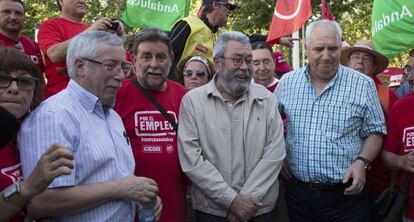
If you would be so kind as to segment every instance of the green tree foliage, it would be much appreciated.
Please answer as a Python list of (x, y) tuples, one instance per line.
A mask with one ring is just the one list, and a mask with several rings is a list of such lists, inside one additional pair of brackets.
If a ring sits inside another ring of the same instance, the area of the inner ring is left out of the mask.
[[(363, 39), (369, 39), (371, 36), (371, 24), (372, 0), (330, 0), (329, 4), (332, 12), (344, 30), (344, 37), (349, 44), (353, 44), (357, 41)], [(230, 30), (235, 30), (244, 32), (248, 34), (266, 34), (270, 24), (275, 4), (275, 0), (232, 0), (240, 6), (231, 14), (227, 28)], [(55, 17), (59, 15), (59, 11), (54, 0), (45, 1), (43, 0), (24, 0), (27, 10), (27, 19), (24, 33), (30, 37), (34, 37), (34, 28), (43, 21), (49, 18)], [(126, 0), (88, 0), (89, 12), (85, 18), (85, 22), (92, 22), (102, 17), (120, 17), (125, 7)], [(321, 13), (320, 0), (312, 0), (313, 15), (311, 20), (316, 20), (321, 18)], [(191, 14), (196, 14), (201, 4), (201, 0), (191, 0)], [(405, 61), (405, 57), (398, 56), (392, 64), (397, 65)], [(131, 34), (137, 30), (133, 29), (128, 32)]]

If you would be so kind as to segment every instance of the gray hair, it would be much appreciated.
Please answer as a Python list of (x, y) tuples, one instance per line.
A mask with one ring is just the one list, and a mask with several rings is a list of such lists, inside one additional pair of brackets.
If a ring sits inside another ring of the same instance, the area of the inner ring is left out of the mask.
[(227, 42), (232, 40), (235, 41), (239, 42), (243, 44), (250, 44), (250, 41), (248, 37), (244, 34), (240, 32), (233, 31), (231, 32), (226, 32), (220, 35), (214, 47), (213, 52), (214, 57), (220, 57), (224, 56), (227, 46)]
[(305, 44), (308, 45), (309, 45), (311, 37), (315, 28), (321, 26), (328, 29), (329, 28), (333, 29), (335, 32), (337, 36), (338, 43), (341, 43), (342, 39), (342, 30), (339, 24), (335, 21), (328, 20), (324, 19), (325, 20), (320, 20), (312, 22), (307, 26), (306, 31), (306, 35)]
[(86, 31), (74, 37), (70, 42), (67, 51), (67, 56), (66, 61), (68, 72), (69, 77), (72, 79), (76, 79), (75, 64), (76, 59), (83, 58), (93, 58), (97, 56), (99, 48), (98, 46), (101, 42), (113, 46), (123, 46), (122, 39), (115, 34), (103, 31)]

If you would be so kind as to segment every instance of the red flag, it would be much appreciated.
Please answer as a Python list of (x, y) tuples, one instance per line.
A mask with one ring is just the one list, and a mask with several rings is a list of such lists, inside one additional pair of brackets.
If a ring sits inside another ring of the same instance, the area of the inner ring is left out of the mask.
[(276, 3), (275, 8), (267, 39), (268, 44), (275, 44), (281, 37), (289, 35), (299, 30), (305, 23), (312, 14), (311, 4), (310, 0), (277, 0)]
[(330, 10), (329, 5), (325, 0), (321, 0), (322, 14), (322, 19), (333, 20), (335, 20), (335, 18), (331, 11)]

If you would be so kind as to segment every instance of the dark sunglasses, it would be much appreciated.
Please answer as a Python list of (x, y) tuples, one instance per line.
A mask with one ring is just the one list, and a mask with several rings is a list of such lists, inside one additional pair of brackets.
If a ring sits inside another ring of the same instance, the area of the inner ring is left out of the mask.
[(21, 90), (32, 90), (36, 89), (38, 83), (38, 79), (33, 77), (28, 77), (24, 76), (15, 78), (7, 75), (1, 74), (0, 75), (0, 88), (8, 88), (13, 81), (14, 81), (17, 83), (17, 87)]
[[(206, 74), (206, 72), (201, 70), (196, 70), (195, 72), (196, 76), (201, 78), (205, 76)], [(193, 74), (193, 70), (187, 70), (183, 72), (183, 75), (187, 77), (191, 77)]]

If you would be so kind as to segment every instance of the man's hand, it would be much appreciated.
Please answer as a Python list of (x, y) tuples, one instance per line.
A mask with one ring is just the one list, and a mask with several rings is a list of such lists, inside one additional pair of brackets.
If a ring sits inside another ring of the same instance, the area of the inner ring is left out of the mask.
[(34, 196), (44, 191), (54, 179), (60, 176), (65, 175), (69, 175), (74, 167), (73, 156), (72, 152), (63, 145), (54, 144), (42, 155), (31, 173), (27, 179), (21, 183), (21, 193), (22, 197), (26, 199), (30, 199)]
[(100, 18), (100, 19), (93, 23), (86, 31), (108, 31), (108, 27), (111, 26), (110, 21), (108, 18)]
[(235, 219), (234, 216), (239, 220), (237, 221), (246, 222), (252, 218), (256, 213), (259, 207), (263, 206), (263, 204), (259, 202), (256, 198), (249, 195), (238, 194), (231, 204), (229, 212), (229, 216), (228, 216), (230, 221)]
[(405, 171), (406, 171), (414, 173), (414, 151), (411, 151), (411, 152), (403, 156), (399, 156), (398, 159), (398, 166)]
[(279, 39), (278, 44), (281, 45), (288, 46), (286, 47), (292, 48), (294, 44), (294, 41), (298, 41), (300, 40), (299, 38), (283, 37)]
[(131, 200), (141, 202), (148, 202), (152, 199), (156, 197), (159, 190), (158, 189), (157, 184), (154, 180), (144, 177), (128, 176), (116, 181), (117, 185), (119, 189), (119, 193), (118, 195), (119, 199), (127, 200)]
[(343, 178), (343, 179), (342, 183), (346, 184), (352, 177), (353, 181), (352, 179), (352, 184), (351, 186), (346, 188), (344, 192), (345, 195), (354, 195), (358, 194), (363, 190), (366, 180), (365, 163), (360, 160), (355, 160), (350, 166), (347, 170)]

